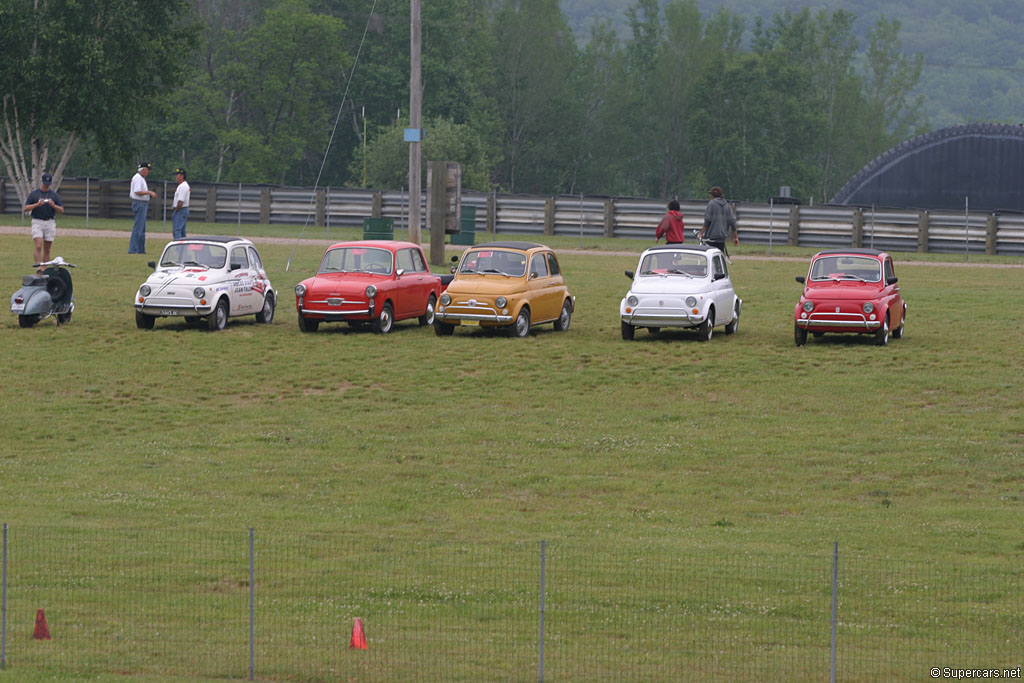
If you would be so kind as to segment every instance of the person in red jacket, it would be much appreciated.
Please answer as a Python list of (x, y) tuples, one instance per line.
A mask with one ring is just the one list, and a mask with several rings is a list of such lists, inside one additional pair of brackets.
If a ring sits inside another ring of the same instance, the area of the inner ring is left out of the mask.
[(664, 236), (666, 240), (666, 244), (680, 244), (685, 242), (684, 223), (680, 205), (676, 199), (671, 199), (667, 206), (668, 210), (656, 229), (656, 243)]

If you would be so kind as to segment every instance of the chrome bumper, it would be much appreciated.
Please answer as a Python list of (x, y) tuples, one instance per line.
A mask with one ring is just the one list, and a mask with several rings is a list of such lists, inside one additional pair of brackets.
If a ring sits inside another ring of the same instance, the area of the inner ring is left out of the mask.
[(211, 306), (202, 307), (194, 303), (153, 303), (148, 300), (142, 303), (136, 303), (135, 308), (138, 312), (150, 315), (154, 315), (158, 316), (167, 315), (167, 311), (172, 311), (169, 315), (184, 315), (190, 313), (200, 316), (208, 315), (212, 310)]
[(702, 316), (685, 313), (654, 313), (634, 312), (634, 313), (621, 315), (621, 321), (634, 326), (667, 327), (697, 327), (706, 319)]
[(869, 320), (861, 314), (829, 314), (830, 317), (816, 317), (812, 314), (810, 318), (796, 320), (796, 325), (804, 329), (812, 329), (818, 327), (833, 327), (853, 329), (875, 330), (881, 327), (883, 321), (877, 320)]
[(503, 324), (511, 323), (513, 320), (513, 316), (500, 315), (496, 313), (486, 314), (452, 313), (447, 311), (435, 313), (436, 319), (446, 322), (458, 322), (466, 320), (470, 320), (482, 322), (491, 322)]

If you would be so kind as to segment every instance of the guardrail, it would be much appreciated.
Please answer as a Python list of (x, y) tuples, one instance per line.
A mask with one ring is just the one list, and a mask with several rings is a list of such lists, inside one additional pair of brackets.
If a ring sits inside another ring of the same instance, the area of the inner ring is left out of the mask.
[[(1024, 214), (1012, 212), (991, 213), (917, 209), (735, 202), (740, 240), (751, 244), (823, 247), (870, 247), (894, 251), (1024, 255)], [(408, 229), (409, 193), (401, 191), (340, 188), (305, 188), (278, 186), (192, 182), (191, 220), (221, 223), (307, 224), (330, 227), (361, 227), (364, 217), (393, 218), (396, 229)], [(476, 231), (481, 234), (542, 235), (650, 239), (666, 208), (662, 200), (616, 197), (489, 194), (463, 190), (463, 205), (476, 207)], [(128, 181), (65, 177), (59, 190), (65, 203), (67, 215), (132, 220)], [(159, 219), (173, 195), (174, 182), (149, 182), (160, 197), (151, 203), (151, 217)], [(21, 210), (17, 195), (6, 178), (0, 178), (0, 213), (17, 214)], [(688, 229), (701, 226), (706, 201), (682, 201), (682, 211)], [(420, 196), (422, 222), (426, 220), (426, 193)]]

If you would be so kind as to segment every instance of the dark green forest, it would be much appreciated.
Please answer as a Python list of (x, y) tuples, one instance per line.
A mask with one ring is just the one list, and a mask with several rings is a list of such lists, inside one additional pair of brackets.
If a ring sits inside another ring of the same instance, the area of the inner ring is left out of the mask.
[[(826, 201), (863, 165), (897, 143), (934, 125), (937, 116), (925, 103), (927, 62), (909, 40), (956, 25), (966, 34), (981, 23), (956, 23), (955, 2), (939, 2), (928, 29), (911, 9), (866, 0), (830, 10), (756, 0), (707, 6), (695, 0), (430, 0), (422, 8), (424, 159), (460, 161), (465, 187), (483, 191), (659, 197), (704, 197), (709, 184), (721, 185), (731, 199), (763, 200), (787, 185), (804, 200)], [(153, 162), (155, 177), (169, 176), (175, 166), (186, 166), (190, 180), (399, 189), (407, 184), (408, 147), (401, 133), (408, 126), (409, 0), (175, 0), (172, 23), (157, 36), (131, 35), (137, 55), (148, 54), (145, 39), (159, 46), (159, 77), (96, 102), (82, 96), (81, 110), (56, 117), (43, 103), (27, 117), (24, 102), (52, 102), (48, 92), (59, 86), (89, 92), (98, 64), (135, 75), (132, 64), (95, 29), (110, 15), (99, 0), (40, 2), (33, 17), (32, 0), (0, 0), (0, 11), (43, 28), (28, 43), (22, 30), (5, 33), (5, 117), (20, 110), (25, 140), (63, 140), (70, 152), (64, 174), (127, 178), (141, 159)], [(37, 60), (31, 63), (54, 74), (45, 97), (19, 78), (19, 55), (68, 50), (76, 31), (88, 31), (89, 59)], [(978, 54), (941, 53), (950, 61), (981, 59)], [(997, 2), (979, 3), (990, 8), (987, 26), (994, 30)], [(127, 13), (138, 0), (115, 0)], [(77, 123), (87, 109), (92, 127)]]

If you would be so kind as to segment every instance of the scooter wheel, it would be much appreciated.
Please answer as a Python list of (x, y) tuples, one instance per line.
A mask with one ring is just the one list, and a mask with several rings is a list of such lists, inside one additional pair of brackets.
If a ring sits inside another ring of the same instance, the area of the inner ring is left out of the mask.
[(40, 320), (40, 316), (36, 314), (32, 314), (28, 315), (19, 315), (19, 323), (20, 327), (25, 328), (30, 328), (36, 324)]
[(65, 324), (70, 322), (72, 316), (72, 312), (69, 312), (61, 314), (57, 314), (57, 320), (58, 324)]

